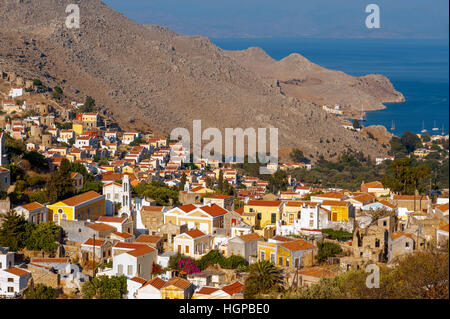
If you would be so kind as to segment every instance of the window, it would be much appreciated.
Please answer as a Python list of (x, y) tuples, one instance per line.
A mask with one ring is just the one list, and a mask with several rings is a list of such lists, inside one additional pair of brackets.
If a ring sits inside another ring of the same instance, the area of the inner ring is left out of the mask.
[(260, 253), (260, 259), (261, 261), (265, 260), (265, 253), (266, 252), (262, 251)]
[(279, 266), (282, 266), (283, 264), (283, 257), (279, 257), (279, 261), (278, 262)]
[(61, 220), (67, 220), (67, 216), (64, 212), (61, 216)]
[(375, 241), (375, 247), (380, 247), (380, 240), (377, 238)]
[(142, 273), (141, 263), (140, 265), (139, 263), (138, 268), (138, 275), (141, 275)]
[(312, 211), (310, 214), (310, 218), (313, 219), (314, 218), (314, 214)]
[(128, 265), (127, 269), (127, 273), (128, 275), (132, 275), (133, 273), (133, 265)]
[(271, 222), (272, 224), (276, 223), (276, 213), (272, 213), (271, 216)]
[(276, 259), (275, 253), (271, 253), (270, 256), (270, 261), (275, 264), (275, 257)]
[(387, 226), (387, 221), (383, 221), (383, 226)]
[(53, 222), (57, 223), (59, 220), (59, 214), (57, 213), (56, 212), (53, 216)]
[(310, 220), (310, 222), (309, 226), (312, 227), (314, 226), (314, 220)]
[(8, 287), (8, 292), (13, 293), (14, 292), (14, 288), (12, 287)]
[(181, 247), (183, 246), (179, 245), (178, 246), (178, 252), (182, 253), (181, 252)]
[(289, 222), (291, 225), (294, 221), (294, 216), (295, 215), (291, 214), (289, 216)]
[(289, 258), (286, 258), (286, 267), (289, 267)]
[(409, 242), (406, 242), (405, 245), (405, 247), (409, 247)]
[(261, 213), (257, 213), (257, 219), (260, 220), (262, 219), (262, 217)]
[(118, 274), (119, 276), (123, 274), (123, 266), (124, 265), (120, 264), (118, 266)]
[(8, 278), (8, 282), (14, 282), (14, 279), (12, 278)]
[(189, 253), (189, 247), (187, 244), (185, 247), (185, 253)]

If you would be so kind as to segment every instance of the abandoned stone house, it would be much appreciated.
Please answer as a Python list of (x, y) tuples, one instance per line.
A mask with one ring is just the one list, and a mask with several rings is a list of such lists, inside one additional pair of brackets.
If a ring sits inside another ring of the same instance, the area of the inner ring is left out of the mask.
[(352, 247), (354, 257), (362, 257), (374, 262), (379, 262), (386, 261), (388, 257), (388, 249), (389, 235), (396, 230), (395, 218), (389, 215), (388, 217), (380, 218), (367, 228), (356, 228), (353, 236)]

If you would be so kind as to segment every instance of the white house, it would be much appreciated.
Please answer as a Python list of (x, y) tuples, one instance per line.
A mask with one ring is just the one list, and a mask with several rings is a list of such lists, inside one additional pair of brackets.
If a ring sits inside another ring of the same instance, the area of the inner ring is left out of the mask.
[(31, 203), (15, 207), (14, 210), (26, 220), (33, 223), (38, 224), (48, 222), (48, 208), (45, 206), (37, 202), (33, 202)]
[(13, 98), (19, 97), (23, 95), (23, 88), (11, 88), (10, 93), (9, 91), (9, 95), (12, 99)]
[(161, 299), (161, 289), (166, 283), (167, 282), (162, 279), (158, 277), (157, 277), (145, 283), (137, 292), (136, 299)]
[(132, 277), (134, 278), (127, 279), (127, 294), (123, 297), (126, 297), (126, 299), (137, 299), (136, 297), (138, 289), (142, 287), (147, 281), (145, 279), (137, 277)]
[(11, 298), (15, 297), (20, 294), (27, 288), (28, 282), (31, 277), (31, 273), (27, 270), (15, 267), (5, 269), (0, 269), (0, 297), (2, 296)]
[[(129, 218), (132, 214), (132, 203), (131, 188), (129, 179), (129, 175), (124, 174), (121, 184), (114, 182), (107, 183), (103, 187), (103, 193), (105, 196), (105, 207), (107, 216), (113, 216), (117, 213), (121, 216), (125, 213)], [(120, 211), (116, 212), (115, 204), (120, 204), (121, 206)]]
[(128, 278), (138, 277), (147, 280), (151, 280), (152, 269), (153, 263), (156, 263), (156, 250), (153, 248), (145, 244), (127, 243), (118, 242), (113, 248), (113, 273), (118, 276), (124, 275)]
[(10, 252), (9, 249), (10, 248), (2, 247), (0, 245), (0, 270), (4, 270), (10, 268), (14, 266), (14, 256), (15, 256), (14, 252)]

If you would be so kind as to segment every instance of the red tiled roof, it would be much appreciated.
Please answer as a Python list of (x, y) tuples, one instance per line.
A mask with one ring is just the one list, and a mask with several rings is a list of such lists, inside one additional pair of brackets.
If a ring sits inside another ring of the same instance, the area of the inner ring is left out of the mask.
[(31, 211), (41, 208), (45, 207), (44, 206), (37, 202), (34, 202), (20, 206), (22, 207), (29, 211)]
[(314, 246), (304, 240), (300, 239), (301, 240), (297, 240), (288, 242), (281, 243), (280, 245), (285, 248), (292, 251), (304, 250), (308, 250), (313, 249)]
[(206, 234), (201, 231), (196, 229), (189, 231), (184, 234), (186, 234), (190, 236), (192, 238), (197, 238), (205, 235)]
[(258, 200), (250, 200), (247, 205), (250, 206), (263, 206), (276, 207), (280, 206), (282, 202), (280, 201), (259, 200)]
[(21, 277), (30, 273), (25, 270), (20, 268), (14, 267), (11, 268), (3, 270), (14, 275)]
[(219, 288), (209, 287), (205, 287), (207, 286), (203, 287), (195, 293), (208, 295), (210, 294), (219, 290), (220, 290)]
[(263, 238), (259, 234), (255, 233), (249, 233), (251, 234), (247, 234), (239, 236), (239, 238), (246, 242), (257, 240)]
[(220, 216), (226, 214), (228, 211), (219, 206), (215, 204), (209, 206), (208, 205), (201, 207), (201, 209), (210, 215), (214, 217)]
[(160, 236), (154, 235), (149, 235), (141, 234), (136, 240), (136, 242), (145, 243), (156, 243), (164, 237)]
[(155, 278), (147, 282), (144, 286), (144, 287), (148, 285), (152, 285), (154, 287), (159, 290), (166, 284), (166, 281), (165, 281), (158, 277)]
[(147, 282), (145, 279), (138, 277), (134, 277), (130, 279), (130, 280), (134, 281), (143, 285)]
[[(87, 245), (93, 246), (94, 245), (94, 241), (93, 238), (90, 238), (82, 244)], [(102, 246), (104, 242), (104, 240), (96, 239), (95, 240), (95, 246)]]
[(97, 219), (98, 222), (118, 223), (122, 223), (128, 218), (124, 217), (120, 217), (106, 216), (102, 216)]
[(188, 213), (193, 210), (197, 208), (196, 206), (192, 204), (187, 204), (189, 205), (183, 205), (176, 208), (178, 208), (186, 213)]
[(225, 292), (230, 295), (230, 296), (243, 291), (245, 287), (243, 284), (238, 281), (235, 282), (235, 283), (225, 286), (224, 285), (221, 289)]
[(69, 206), (76, 206), (85, 202), (102, 197), (103, 196), (94, 191), (88, 191), (88, 192), (80, 194), (64, 200), (62, 202), (65, 204)]
[(155, 249), (146, 245), (136, 249), (129, 252), (126, 252), (130, 255), (135, 257), (139, 257), (147, 254), (154, 251)]
[(86, 226), (96, 231), (102, 231), (111, 230), (115, 230), (116, 228), (112, 226), (102, 223), (97, 223)]

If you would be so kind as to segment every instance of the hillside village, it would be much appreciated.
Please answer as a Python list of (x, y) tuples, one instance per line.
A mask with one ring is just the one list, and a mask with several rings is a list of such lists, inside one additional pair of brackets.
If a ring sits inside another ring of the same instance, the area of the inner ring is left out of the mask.
[[(393, 265), (404, 255), (433, 248), (448, 248), (449, 206), (448, 190), (432, 193), (414, 191), (414, 195), (405, 195), (391, 190), (379, 180), (362, 182), (359, 189), (330, 188), (306, 183), (295, 178), (291, 172), (297, 169), (311, 170), (316, 164), (307, 162), (279, 163), (276, 167), (268, 166), (277, 177), (280, 171), (285, 177), (284, 188), (274, 187), (271, 181), (247, 173), (234, 164), (203, 160), (197, 163), (189, 163), (190, 156), (179, 141), (171, 141), (165, 136), (156, 136), (150, 131), (124, 131), (95, 108), (95, 101), (88, 97), (85, 101), (69, 101), (60, 88), (48, 89), (40, 80), (26, 80), (11, 74), (2, 73), (0, 77), (1, 106), (0, 125), (0, 192), (0, 224), (10, 222), (33, 224), (35, 233), (51, 228), (56, 235), (47, 247), (27, 244), (22, 247), (0, 247), (0, 298), (23, 298), (26, 290), (40, 284), (57, 289), (62, 298), (85, 298), (83, 286), (99, 278), (124, 278), (127, 287), (121, 297), (131, 299), (239, 299), (244, 297), (250, 266), (268, 260), (283, 276), (283, 288), (288, 289), (314, 285), (323, 277), (331, 277), (356, 269), (362, 269), (369, 263)], [(436, 152), (431, 141), (448, 141), (448, 135), (433, 135), (427, 143), (412, 153), (419, 159)], [(376, 165), (395, 160), (394, 156), (375, 158)], [(337, 253), (327, 254), (325, 247), (337, 247)], [(14, 216), (20, 216), (24, 221), (17, 221)]]

